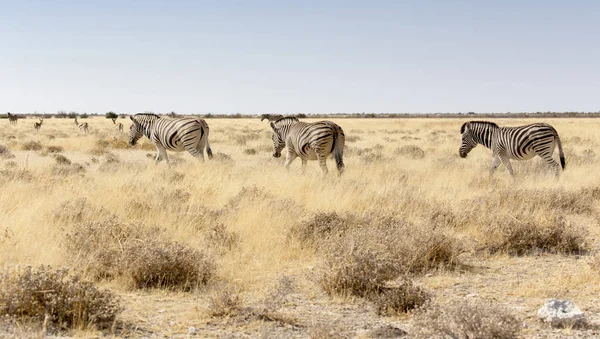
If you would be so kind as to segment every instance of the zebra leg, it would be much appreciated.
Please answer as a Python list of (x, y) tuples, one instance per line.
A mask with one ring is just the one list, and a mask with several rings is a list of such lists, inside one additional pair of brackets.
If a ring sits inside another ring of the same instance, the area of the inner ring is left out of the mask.
[(328, 157), (320, 152), (316, 151), (317, 157), (317, 161), (318, 159), (321, 168), (324, 175), (326, 175), (328, 174), (328, 170), (326, 164), (326, 158)]
[(156, 146), (157, 150), (157, 156), (156, 154), (155, 164), (157, 164), (164, 159), (170, 167), (170, 164), (167, 153), (165, 148), (161, 146)]
[(543, 155), (540, 154), (539, 156), (543, 159), (544, 159), (547, 164), (552, 168), (554, 169), (555, 175), (557, 177), (561, 176), (560, 175), (560, 165), (553, 159), (551, 155), (547, 154), (543, 154)]
[(501, 161), (505, 166), (508, 170), (510, 174), (513, 178), (515, 177), (514, 172), (509, 159), (501, 155), (499, 155), (499, 157)]
[(298, 155), (294, 154), (296, 153), (289, 150), (288, 151), (286, 155), (286, 158), (285, 165), (284, 165), (286, 169), (289, 169), (290, 164), (294, 161), (297, 156)]
[(497, 168), (500, 164), (501, 162), (498, 156), (494, 156), (492, 164), (490, 170), (490, 177), (494, 174)]

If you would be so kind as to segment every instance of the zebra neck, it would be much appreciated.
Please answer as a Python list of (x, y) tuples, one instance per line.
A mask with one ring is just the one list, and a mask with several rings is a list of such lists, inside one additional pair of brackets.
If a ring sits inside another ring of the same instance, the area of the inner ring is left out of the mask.
[(494, 128), (485, 128), (476, 132), (474, 135), (474, 141), (490, 149), (491, 149), (492, 141), (492, 137), (494, 132)]

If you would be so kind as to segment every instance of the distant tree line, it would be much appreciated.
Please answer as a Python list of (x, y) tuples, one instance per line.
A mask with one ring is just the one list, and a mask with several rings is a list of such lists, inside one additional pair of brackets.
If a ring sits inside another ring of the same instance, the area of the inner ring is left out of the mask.
[[(282, 114), (286, 116), (293, 116), (301, 119), (306, 118), (313, 118), (317, 119), (326, 118), (363, 118), (367, 119), (380, 118), (466, 118), (474, 119), (481, 118), (493, 119), (494, 118), (600, 118), (600, 111), (596, 112), (577, 112), (573, 111), (563, 112), (508, 112), (486, 113), (471, 112), (447, 113), (440, 112), (434, 113), (368, 113), (364, 112), (360, 113), (302, 113)], [(120, 118), (126, 118), (130, 114), (118, 113), (111, 111), (104, 114), (98, 113), (83, 113), (59, 111), (53, 114), (43, 114), (35, 112), (31, 113), (12, 113), (22, 118), (29, 116), (51, 118), (66, 118), (70, 119), (79, 118), (85, 118), (105, 115), (106, 119)], [(196, 116), (209, 119), (213, 118), (224, 119), (256, 118), (260, 117), (260, 114), (244, 114), (240, 113), (230, 114), (207, 113), (203, 114), (198, 113), (184, 114), (180, 114), (173, 111), (165, 113), (155, 113), (161, 116), (175, 117), (180, 116)], [(8, 118), (7, 114), (0, 114), (0, 118), (4, 119)]]

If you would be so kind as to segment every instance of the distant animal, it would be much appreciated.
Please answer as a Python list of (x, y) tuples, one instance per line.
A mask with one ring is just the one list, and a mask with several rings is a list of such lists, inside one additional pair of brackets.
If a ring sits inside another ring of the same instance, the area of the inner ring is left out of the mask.
[[(544, 123), (537, 123), (516, 127), (500, 127), (496, 124), (492, 122), (482, 121), (470, 121), (463, 124), (460, 131), (462, 135), (462, 141), (459, 150), (459, 154), (461, 158), (465, 158), (470, 151), (479, 143), (492, 150), (493, 154), (493, 160), (490, 172), (490, 176), (494, 173), (500, 163), (503, 163), (509, 171), (510, 175), (514, 177), (514, 172), (510, 163), (510, 159), (517, 160), (527, 160), (532, 158), (537, 155), (543, 159), (555, 171), (555, 175), (559, 177), (559, 166), (564, 170), (566, 166), (565, 159), (562, 147), (561, 141), (556, 130), (551, 125)], [(560, 160), (560, 166), (552, 157), (556, 145), (558, 148)]]
[(140, 113), (129, 117), (133, 123), (130, 128), (130, 145), (134, 146), (139, 139), (144, 135), (149, 138), (157, 149), (155, 164), (157, 164), (164, 159), (169, 166), (170, 164), (166, 150), (177, 152), (187, 151), (193, 156), (204, 161), (204, 147), (210, 160), (213, 156), (208, 139), (209, 135), (209, 127), (205, 120), (198, 118), (162, 118), (157, 115), (148, 113)]
[(9, 120), (9, 124), (13, 125), (14, 124), (16, 125), (18, 120), (18, 116), (16, 115), (11, 114), (10, 112), (7, 112), (7, 116)]
[(43, 123), (43, 118), (38, 119), (41, 121), (38, 122), (34, 122), (34, 129), (37, 131), (39, 131)]
[(282, 115), (263, 114), (262, 113), (261, 117), (261, 121), (265, 120), (266, 119), (270, 122), (279, 120), (280, 119), (285, 117)]
[(296, 117), (286, 117), (270, 123), (273, 133), (272, 137), (274, 148), (273, 156), (278, 159), (284, 146), (286, 149), (286, 156), (285, 167), (289, 168), (290, 164), (296, 157), (300, 157), (302, 161), (302, 171), (304, 172), (308, 160), (318, 160), (323, 173), (327, 175), (328, 171), (326, 164), (326, 160), (329, 154), (333, 153), (336, 163), (339, 176), (343, 173), (345, 167), (343, 161), (343, 152), (345, 141), (345, 135), (341, 127), (334, 123), (329, 121), (321, 121), (313, 123), (300, 122)]
[(76, 118), (78, 117), (74, 118), (74, 124), (77, 126), (79, 126), (78, 119)]
[(80, 132), (83, 131), (86, 135), (89, 131), (88, 123), (86, 122), (83, 123), (78, 125), (78, 126), (80, 130)]
[(112, 122), (113, 120), (114, 128), (117, 129), (119, 132), (123, 132), (123, 124), (121, 123), (116, 123), (116, 118), (111, 118)]

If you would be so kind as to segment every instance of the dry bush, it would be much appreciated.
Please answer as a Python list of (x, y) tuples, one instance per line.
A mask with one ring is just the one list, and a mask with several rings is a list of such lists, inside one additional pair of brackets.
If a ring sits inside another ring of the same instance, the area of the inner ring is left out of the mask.
[(308, 334), (311, 339), (341, 339), (352, 338), (348, 335), (344, 335), (342, 329), (328, 325), (324, 324), (320, 324), (315, 326), (310, 329)]
[(227, 164), (233, 164), (234, 162), (234, 161), (230, 155), (224, 153), (218, 152), (217, 152), (213, 154), (213, 160), (215, 160), (215, 161)]
[(434, 304), (427, 306), (418, 311), (413, 320), (412, 331), (411, 335), (415, 338), (486, 338), (511, 339), (517, 337), (521, 328), (521, 322), (512, 315), (506, 310), (488, 303), (471, 301), (456, 301), (447, 305)]
[(198, 251), (178, 242), (163, 240), (165, 234), (155, 227), (140, 227), (136, 225), (119, 223), (112, 220), (102, 222), (92, 222), (77, 224), (66, 234), (65, 249), (74, 261), (87, 268), (89, 272), (98, 278), (123, 276), (136, 288), (150, 288), (154, 287), (171, 289), (188, 290), (207, 283), (214, 275), (217, 268), (213, 258), (203, 252)]
[(137, 288), (157, 288), (178, 289), (186, 291), (208, 283), (215, 273), (216, 265), (213, 259), (208, 255), (177, 242), (149, 239), (144, 242), (138, 241), (129, 242), (124, 252), (125, 272), (133, 281)]
[(226, 206), (228, 209), (237, 208), (242, 202), (251, 202), (259, 200), (263, 200), (274, 197), (264, 189), (254, 186), (248, 187), (244, 186), (234, 197), (230, 198)]
[(244, 302), (239, 289), (231, 286), (217, 289), (214, 294), (209, 297), (209, 315), (213, 317), (235, 317), (240, 315), (243, 311), (243, 306)]
[(47, 146), (46, 148), (46, 152), (49, 153), (60, 153), (64, 151), (63, 147), (59, 146)]
[(420, 307), (430, 300), (431, 294), (420, 287), (414, 285), (412, 281), (405, 278), (399, 285), (392, 287), (385, 287), (380, 292), (369, 297), (370, 300), (374, 302), (378, 315), (396, 315), (407, 312)]
[(18, 163), (15, 161), (8, 161), (5, 163), (5, 167), (8, 168), (12, 168), (17, 167)]
[(54, 158), (56, 163), (60, 165), (71, 165), (71, 160), (64, 156), (60, 154), (56, 154)]
[(126, 149), (130, 148), (128, 141), (123, 139), (124, 138), (119, 138), (113, 137), (113, 139), (109, 141), (108, 140), (108, 144), (111, 148), (116, 149)]
[(2, 145), (0, 145), (0, 158), (6, 159), (10, 159), (15, 157), (6, 146)]
[(254, 148), (244, 149), (244, 154), (249, 155), (253, 155), (257, 154), (257, 152)]
[(99, 327), (105, 327), (112, 324), (121, 309), (115, 296), (108, 291), (100, 291), (91, 283), (82, 280), (80, 276), (71, 272), (67, 269), (55, 269), (48, 266), (42, 266), (35, 268), (27, 266), (23, 267), (7, 268), (0, 276), (0, 314), (15, 317), (21, 319), (34, 319), (40, 321), (46, 319), (62, 327), (71, 328), (80, 328), (95, 325)]
[(79, 174), (83, 174), (87, 171), (86, 170), (83, 166), (77, 163), (73, 163), (73, 164), (66, 165), (58, 164), (53, 166), (51, 170), (52, 175), (67, 177), (65, 176), (70, 176)]
[(352, 135), (348, 136), (348, 134), (345, 138), (345, 141), (348, 142), (356, 142), (362, 140), (362, 137), (356, 135)]
[(518, 219), (511, 216), (504, 216), (491, 220), (487, 225), (483, 226), (480, 242), (480, 248), (491, 253), (501, 252), (511, 255), (524, 255), (540, 251), (565, 254), (586, 252), (589, 248), (587, 241), (587, 230), (569, 223), (563, 218), (552, 213), (546, 216), (523, 216)]
[(458, 256), (462, 251), (462, 246), (454, 236), (440, 228), (423, 225), (413, 225), (389, 217), (364, 219), (361, 224), (366, 226), (358, 227), (348, 231), (346, 235), (339, 239), (334, 240), (323, 246), (325, 253), (325, 259), (321, 277), (321, 284), (325, 291), (331, 294), (348, 294), (362, 296), (366, 296), (375, 291), (379, 291), (386, 282), (405, 274), (425, 272), (429, 270), (444, 267), (450, 268), (459, 263)]
[(317, 213), (303, 220), (291, 227), (290, 232), (290, 237), (298, 239), (302, 244), (311, 246), (326, 242), (331, 237), (339, 237), (346, 233), (347, 230), (360, 223), (359, 219), (349, 214), (341, 215), (335, 212), (317, 212)]
[(61, 203), (54, 212), (54, 219), (56, 223), (64, 224), (79, 223), (90, 220), (94, 220), (101, 216), (106, 219), (113, 220), (117, 217), (102, 207), (98, 207), (88, 202), (87, 198), (79, 198), (77, 199), (70, 199)]
[(220, 222), (209, 229), (205, 237), (206, 242), (208, 247), (215, 249), (218, 253), (223, 254), (232, 250), (239, 246), (240, 241), (240, 237), (238, 233), (230, 231), (228, 231), (225, 225)]
[(29, 171), (25, 169), (5, 169), (0, 171), (0, 182), (5, 181), (10, 182), (15, 181), (30, 182), (34, 180), (34, 175)]
[(420, 147), (413, 145), (407, 145), (402, 147), (398, 148), (394, 151), (394, 154), (399, 155), (413, 159), (421, 159), (425, 157), (425, 153)]
[(34, 151), (38, 151), (42, 149), (42, 145), (40, 142), (34, 141), (30, 141), (25, 143), (21, 146), (22, 150), (27, 150), (27, 151), (31, 150)]

